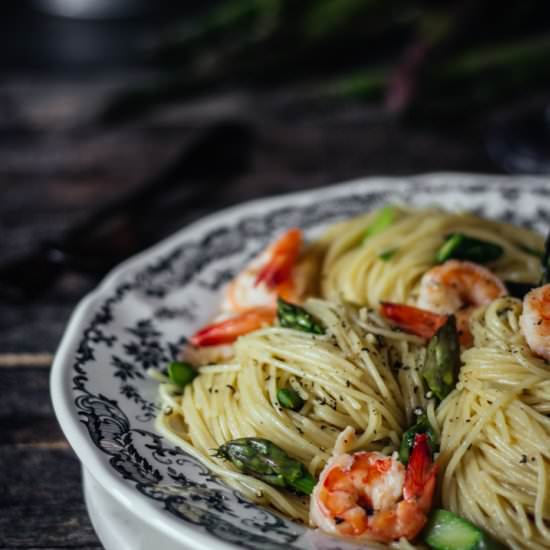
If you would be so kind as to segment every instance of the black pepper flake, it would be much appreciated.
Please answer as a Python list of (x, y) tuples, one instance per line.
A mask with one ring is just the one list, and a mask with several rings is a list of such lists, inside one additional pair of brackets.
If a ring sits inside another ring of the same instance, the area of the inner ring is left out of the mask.
[(236, 390), (235, 389), (232, 385), (228, 384), (225, 386), (233, 393), (235, 393)]
[(351, 386), (351, 382), (348, 380), (346, 380), (346, 387), (350, 387)]
[(296, 428), (296, 429), (298, 432), (299, 433), (302, 435), (304, 434), (304, 432), (301, 428), (297, 427)]
[(527, 463), (527, 455), (523, 454), (522, 454), (522, 456), (520, 460), (520, 464), (524, 464)]
[(265, 381), (269, 381), (271, 378), (271, 376), (269, 375), (265, 377), (264, 380)]

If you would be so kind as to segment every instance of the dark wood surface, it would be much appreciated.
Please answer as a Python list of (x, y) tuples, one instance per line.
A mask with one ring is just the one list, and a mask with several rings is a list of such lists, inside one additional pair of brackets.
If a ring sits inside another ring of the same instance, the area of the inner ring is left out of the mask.
[[(144, 75), (130, 72), (125, 74), (93, 75), (76, 79), (47, 75), (31, 76), (14, 74), (0, 82), (0, 263), (28, 252), (40, 239), (51, 238), (99, 205), (135, 187), (140, 181), (159, 170), (200, 130), (217, 120), (229, 118), (249, 121), (255, 135), (249, 168), (229, 184), (220, 184), (212, 196), (178, 212), (171, 220), (159, 220), (159, 235), (181, 226), (209, 211), (250, 198), (319, 186), (338, 180), (373, 174), (405, 174), (447, 170), (494, 172), (479, 138), (463, 138), (417, 129), (404, 128), (374, 110), (358, 105), (289, 108), (276, 96), (253, 97), (239, 92), (166, 109), (135, 124), (120, 128), (105, 129), (92, 122), (103, 103), (121, 84), (140, 80)], [(64, 438), (53, 415), (48, 389), (49, 355), (55, 351), (70, 314), (79, 299), (98, 282), (72, 272), (40, 298), (24, 305), (0, 303), (0, 548), (19, 549), (101, 548), (87, 515), (82, 496), (79, 462)], [(25, 358), (20, 354), (44, 354)]]

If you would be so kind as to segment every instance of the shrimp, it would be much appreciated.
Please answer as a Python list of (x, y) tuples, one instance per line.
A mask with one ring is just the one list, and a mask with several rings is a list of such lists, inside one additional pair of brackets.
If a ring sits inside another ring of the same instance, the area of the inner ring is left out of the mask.
[(550, 360), (550, 284), (545, 285), (534, 289), (527, 293), (523, 301), (523, 310), (520, 320), (520, 327), (530, 349), (536, 354), (547, 360)]
[(267, 307), (256, 307), (224, 320), (205, 326), (197, 332), (190, 338), (190, 342), (195, 346), (199, 347), (228, 344), (233, 342), (241, 335), (258, 329), (265, 325), (270, 324), (275, 320), (275, 311)]
[[(258, 329), (273, 322), (276, 316), (276, 301), (278, 296), (293, 302), (300, 301), (303, 289), (301, 274), (294, 268), (302, 245), (302, 231), (296, 228), (289, 230), (249, 263), (247, 267), (230, 282), (226, 289), (221, 313), (215, 321), (201, 329), (191, 337), (190, 341), (195, 347), (218, 346), (230, 344), (240, 336)], [(228, 349), (220, 349), (220, 358), (227, 358)], [(216, 357), (216, 354), (209, 354), (209, 358)]]
[(314, 490), (311, 501), (310, 518), (312, 523), (328, 533), (357, 538), (375, 540), (388, 543), (403, 537), (410, 540), (417, 536), (427, 522), (436, 483), (438, 464), (433, 464), (426, 434), (417, 434), (407, 468), (394, 457), (375, 452), (363, 452), (335, 454), (321, 473), (319, 481)]
[(502, 296), (507, 295), (507, 289), (500, 279), (486, 268), (474, 263), (466, 261), (450, 260), (441, 265), (434, 267), (425, 273), (421, 281), (417, 307), (441, 314), (455, 314), (460, 335), (461, 344), (470, 346), (472, 338), (469, 329), (469, 318), (474, 308), (485, 305)]
[(222, 310), (232, 313), (242, 312), (256, 306), (275, 307), (276, 299), (278, 295), (289, 301), (297, 301), (299, 297), (296, 293), (297, 287), (293, 271), (302, 245), (302, 233), (299, 229), (295, 228), (289, 230), (249, 263), (229, 284), (226, 290), (225, 299), (222, 305)]

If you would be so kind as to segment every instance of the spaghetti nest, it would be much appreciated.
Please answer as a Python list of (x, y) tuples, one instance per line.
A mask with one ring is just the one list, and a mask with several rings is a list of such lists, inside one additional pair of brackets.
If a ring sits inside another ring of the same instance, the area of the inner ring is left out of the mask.
[[(311, 298), (305, 305), (306, 309), (323, 323), (327, 330), (325, 335), (317, 335), (279, 327), (269, 327), (241, 337), (235, 345), (235, 357), (231, 364), (201, 367), (199, 376), (177, 396), (177, 389), (165, 383), (160, 389), (164, 413), (157, 418), (160, 431), (206, 463), (229, 483), (254, 500), (269, 504), (292, 517), (307, 522), (309, 502), (305, 499), (279, 490), (259, 480), (240, 474), (227, 462), (214, 456), (212, 451), (227, 441), (242, 437), (262, 437), (270, 440), (304, 463), (312, 474), (318, 474), (330, 456), (337, 436), (346, 426), (354, 426), (358, 435), (354, 448), (390, 452), (397, 448), (404, 428), (410, 423), (415, 407), (425, 406), (434, 417), (434, 404), (422, 393), (419, 369), (424, 351), (421, 339), (391, 329), (375, 313)], [(298, 412), (282, 408), (277, 399), (277, 387), (289, 386), (299, 393), (306, 405)]]
[(471, 322), (475, 345), (462, 354), (463, 363), (457, 387), (438, 408), (437, 418), (441, 426), (441, 454), (439, 459), (444, 467), (441, 494), (443, 505), (489, 530), (514, 548), (526, 548), (541, 549), (550, 547), (550, 530), (545, 522), (550, 520), (549, 474), (550, 464), (550, 367), (531, 353), (519, 329), (519, 319), (522, 309), (521, 301), (511, 298), (502, 298), (476, 313)]
[(394, 222), (383, 231), (364, 239), (377, 215), (375, 212), (341, 223), (329, 229), (320, 242), (327, 248), (322, 262), (321, 293), (327, 299), (377, 307), (380, 301), (386, 301), (416, 304), (420, 279), (434, 264), (434, 259), (446, 236), (453, 233), (465, 233), (472, 237), (494, 243), (502, 247), (504, 251), (503, 255), (491, 265), (491, 270), (503, 280), (536, 282), (540, 273), (539, 259), (528, 252), (530, 248), (542, 249), (543, 244), (540, 236), (523, 228), (502, 222), (484, 219), (471, 214), (453, 214), (433, 209), (413, 210), (394, 208)]
[[(473, 522), (515, 548), (550, 548), (550, 486), (550, 366), (531, 352), (520, 327), (522, 301), (505, 296), (473, 311), (469, 323), (474, 345), (462, 350), (459, 380), (454, 390), (439, 404), (420, 375), (428, 357), (427, 340), (396, 328), (377, 312), (381, 301), (417, 305), (421, 278), (436, 265), (436, 254), (449, 234), (465, 234), (473, 239), (490, 242), (502, 252), (485, 266), (502, 281), (535, 282), (540, 278), (540, 260), (532, 252), (543, 248), (543, 238), (528, 230), (468, 214), (450, 214), (436, 209), (414, 210), (393, 207), (391, 223), (381, 231), (368, 232), (380, 215), (379, 211), (337, 224), (307, 247), (300, 260), (314, 279), (306, 282), (313, 295), (302, 304), (307, 313), (322, 324), (324, 333), (307, 332), (275, 323), (240, 337), (224, 351), (225, 363), (198, 367), (199, 376), (182, 389), (164, 380), (159, 389), (163, 412), (156, 418), (159, 431), (199, 459), (249, 499), (272, 506), (290, 517), (308, 523), (309, 499), (244, 474), (214, 452), (230, 440), (253, 437), (267, 439), (302, 464), (316, 477), (331, 458), (339, 433), (352, 426), (357, 434), (351, 450), (378, 451), (388, 455), (399, 448), (403, 432), (413, 425), (420, 408), (440, 442), (439, 504)], [(301, 399), (298, 409), (282, 408), (278, 397), (279, 388), (291, 388)]]

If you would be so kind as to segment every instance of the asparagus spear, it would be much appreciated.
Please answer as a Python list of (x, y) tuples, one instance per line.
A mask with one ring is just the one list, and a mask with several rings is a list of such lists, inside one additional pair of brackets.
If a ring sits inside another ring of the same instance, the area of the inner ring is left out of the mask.
[(429, 341), (426, 355), (426, 359), (423, 367), (421, 373), (429, 388), (438, 399), (443, 400), (452, 390), (455, 386), (457, 379), (460, 366), (460, 347), (455, 317), (451, 314), (445, 323)]
[(416, 423), (405, 432), (404, 432), (399, 450), (399, 459), (404, 465), (408, 464), (409, 459), (415, 439), (416, 434), (425, 433), (428, 437), (428, 443), (432, 451), (432, 453), (438, 450), (439, 443), (437, 434), (429, 422), (427, 415), (423, 412), (418, 418)]
[(168, 375), (170, 382), (181, 387), (183, 387), (190, 383), (198, 375), (197, 371), (189, 364), (184, 362), (173, 361), (168, 367)]
[(280, 405), (284, 408), (296, 411), (300, 410), (304, 404), (304, 402), (300, 395), (294, 390), (290, 388), (280, 388), (277, 392), (277, 399)]
[(324, 334), (325, 330), (323, 326), (310, 314), (304, 309), (294, 304), (292, 304), (278, 297), (277, 304), (277, 316), (279, 323), (282, 327), (309, 332), (315, 334)]
[(297, 493), (307, 495), (311, 494), (315, 485), (315, 480), (302, 463), (292, 458), (282, 449), (267, 439), (249, 437), (228, 441), (217, 449), (217, 455), (230, 461), (242, 472), (257, 478), (271, 485), (288, 489)]
[(431, 549), (438, 550), (504, 550), (506, 547), (501, 543), (492, 538), (490, 535), (467, 520), (449, 511), (441, 509), (436, 509), (433, 513), (427, 526), (423, 532), (422, 537), (424, 542), (428, 544)]
[(474, 262), (482, 264), (494, 261), (501, 257), (505, 250), (498, 244), (474, 238), (461, 233), (454, 233), (448, 235), (445, 242), (438, 251), (436, 255), (437, 262), (442, 263), (450, 259), (468, 260)]
[(363, 242), (364, 242), (371, 237), (376, 235), (382, 232), (394, 222), (396, 217), (396, 211), (394, 207), (390, 206), (385, 206), (380, 210), (375, 218), (371, 224), (366, 230), (363, 238)]

